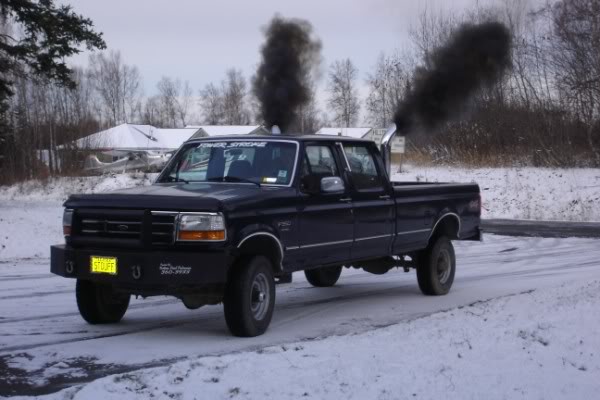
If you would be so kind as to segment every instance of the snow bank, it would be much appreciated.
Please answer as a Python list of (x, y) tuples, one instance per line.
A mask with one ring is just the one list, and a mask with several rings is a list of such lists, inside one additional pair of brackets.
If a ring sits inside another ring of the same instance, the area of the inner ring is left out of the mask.
[[(459, 182), (477, 182), (481, 187), (484, 207), (483, 218), (497, 218), (584, 221), (600, 221), (600, 169), (501, 168), (484, 168), (472, 169), (452, 167), (442, 167), (412, 166), (404, 166), (404, 172), (394, 174), (393, 180), (400, 181)], [(114, 174), (96, 177), (57, 178), (44, 183), (33, 181), (11, 186), (0, 186), (0, 201), (48, 201), (56, 203), (64, 201), (71, 193), (99, 193), (128, 187), (151, 184), (157, 174), (137, 174)]]
[(24, 259), (50, 256), (50, 245), (64, 243), (64, 239), (62, 231), (62, 219), (63, 207), (58, 204), (39, 202), (9, 202), (0, 200), (0, 261), (7, 259)]
[(600, 319), (598, 313), (600, 302), (600, 280), (511, 296), (474, 304), (358, 335), (340, 336), (261, 349), (257, 351), (194, 359), (163, 367), (107, 377), (82, 386), (49, 395), (44, 399), (136, 399), (161, 398), (192, 399), (196, 398), (219, 399), (241, 398), (248, 399), (288, 399), (307, 398), (330, 399), (393, 399), (406, 398), (429, 399), (450, 398), (523, 399), (596, 398), (600, 387)]
[(150, 185), (154, 180), (157, 174), (134, 174), (113, 174), (100, 176), (82, 177), (65, 177), (52, 179), (46, 182), (30, 181), (11, 186), (0, 186), (0, 260), (5, 259), (41, 257), (49, 257), (49, 249), (50, 245), (64, 242), (62, 231), (62, 203), (70, 194), (79, 193), (96, 193), (143, 185)]
[(477, 182), (481, 188), (484, 208), (483, 218), (535, 219), (543, 220), (600, 221), (600, 169), (499, 168), (484, 168), (472, 169), (452, 167), (440, 167), (412, 166), (405, 166), (405, 172), (393, 174), (394, 181), (458, 182)]
[(78, 177), (66, 177), (54, 178), (44, 181), (32, 180), (10, 186), (0, 186), (0, 201), (9, 201), (13, 200), (22, 201), (45, 201), (62, 202), (71, 194), (79, 194), (98, 193), (131, 187), (151, 184), (158, 174), (130, 173), (124, 174), (108, 174), (100, 176)]

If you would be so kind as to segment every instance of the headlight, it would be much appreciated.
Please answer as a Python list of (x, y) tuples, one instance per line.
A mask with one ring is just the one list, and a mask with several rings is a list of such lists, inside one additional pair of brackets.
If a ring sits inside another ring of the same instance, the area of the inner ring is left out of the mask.
[(63, 213), (63, 233), (64, 237), (71, 236), (71, 228), (73, 225), (73, 212), (74, 211), (69, 208), (65, 208), (65, 210)]
[(71, 235), (72, 225), (73, 214), (73, 210), (71, 209), (65, 209), (63, 215), (63, 233), (65, 237), (67, 237)]
[(186, 214), (182, 213), (179, 217), (177, 233), (177, 241), (224, 241), (226, 237), (225, 223), (223, 215), (215, 213), (204, 213)]

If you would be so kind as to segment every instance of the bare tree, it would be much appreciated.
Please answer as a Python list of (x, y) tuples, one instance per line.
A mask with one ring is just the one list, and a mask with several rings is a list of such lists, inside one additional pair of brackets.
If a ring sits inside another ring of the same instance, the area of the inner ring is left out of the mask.
[(158, 99), (160, 106), (162, 126), (176, 127), (185, 126), (192, 112), (192, 103), (193, 105), (192, 90), (188, 81), (182, 82), (178, 79), (174, 79), (167, 77), (162, 77), (157, 85), (158, 93)]
[(552, 10), (552, 17), (556, 39), (553, 60), (557, 68), (559, 88), (564, 95), (570, 106), (582, 118), (588, 122), (600, 116), (600, 17), (600, 2), (587, 0), (557, 1)]
[(220, 88), (212, 83), (208, 83), (199, 93), (200, 99), (200, 107), (204, 123), (211, 125), (220, 125), (223, 121), (223, 96)]
[(328, 103), (329, 107), (334, 113), (334, 120), (339, 126), (348, 127), (355, 125), (358, 120), (360, 108), (356, 83), (358, 76), (358, 71), (350, 59), (344, 59), (346, 60), (336, 61), (331, 65), (329, 74), (328, 89), (329, 94)]
[(220, 87), (212, 83), (206, 85), (204, 89), (200, 91), (200, 106), (203, 118), (206, 124), (212, 124), (243, 125), (250, 123), (251, 115), (248, 104), (249, 98), (246, 80), (241, 71), (232, 68), (227, 70), (225, 79), (221, 81)]
[(241, 71), (232, 68), (226, 71), (226, 79), (222, 81), (223, 111), (223, 123), (231, 125), (244, 125), (249, 123), (250, 118), (250, 114), (246, 103), (247, 99), (247, 82)]
[(411, 55), (396, 53), (388, 57), (382, 53), (379, 58), (375, 66), (375, 70), (367, 76), (367, 84), (369, 89), (369, 93), (366, 102), (366, 121), (371, 124), (378, 127), (386, 127), (392, 122), (393, 116), (398, 104), (401, 100), (407, 90), (410, 90), (410, 80), (412, 69), (410, 66), (412, 59)]
[(558, 2), (551, 8), (551, 16), (555, 34), (554, 49), (552, 56), (557, 72), (558, 89), (562, 95), (564, 104), (579, 118), (583, 120), (588, 126), (587, 137), (588, 144), (596, 155), (596, 161), (600, 163), (600, 151), (597, 147), (600, 143), (600, 135), (598, 127), (600, 116), (600, 1), (594, 0), (563, 0)]
[(190, 119), (195, 117), (194, 116), (193, 108), (194, 104), (193, 91), (188, 81), (185, 81), (182, 87), (177, 103), (177, 113), (181, 126), (185, 127), (189, 122)]
[(162, 127), (168, 125), (164, 118), (164, 114), (161, 102), (161, 98), (158, 96), (154, 96), (147, 98), (142, 108), (141, 121), (142, 123), (158, 127)]
[(120, 52), (112, 51), (108, 53), (100, 53), (91, 55), (89, 61), (90, 73), (101, 101), (102, 107), (109, 124), (114, 125), (124, 122), (134, 122), (139, 113), (141, 105), (141, 99), (142, 85), (140, 73), (137, 67), (128, 65), (123, 62)]
[(176, 80), (163, 76), (157, 85), (158, 93), (158, 100), (160, 104), (160, 110), (163, 116), (163, 124), (170, 127), (176, 127), (178, 118), (178, 100), (181, 84), (180, 80)]
[(417, 23), (409, 29), (409, 35), (420, 59), (424, 62), (425, 66), (428, 67), (430, 62), (430, 55), (434, 50), (442, 45), (452, 33), (456, 27), (460, 24), (462, 18), (451, 12), (446, 12), (441, 10), (437, 11), (429, 9), (426, 5), (419, 15)]

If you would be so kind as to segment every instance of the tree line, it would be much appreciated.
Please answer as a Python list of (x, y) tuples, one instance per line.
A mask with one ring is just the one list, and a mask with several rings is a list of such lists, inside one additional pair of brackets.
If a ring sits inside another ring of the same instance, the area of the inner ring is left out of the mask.
[[(493, 165), (600, 166), (600, 0), (558, 0), (530, 10), (525, 0), (505, 0), (493, 6), (477, 5), (461, 14), (424, 8), (415, 24), (409, 30), (411, 44), (404, 49), (382, 52), (369, 71), (359, 71), (350, 57), (323, 65), (325, 79), (314, 81), (311, 99), (302, 109), (293, 125), (294, 132), (311, 133), (326, 125), (346, 127), (362, 125), (384, 128), (391, 123), (397, 106), (411, 89), (411, 83), (436, 50), (461, 24), (499, 20), (508, 26), (513, 36), (512, 69), (501, 82), (482, 92), (471, 102), (466, 118), (449, 122), (434, 132), (419, 132), (409, 137), (409, 155), (413, 161)], [(142, 77), (137, 66), (127, 64), (122, 54), (115, 51), (101, 51), (91, 54), (86, 67), (68, 67), (62, 60), (84, 46), (91, 50), (104, 50), (105, 46), (100, 34), (93, 33), (91, 21), (77, 15), (67, 6), (55, 6), (52, 1), (41, 3), (24, 0), (5, 0), (0, 10), (0, 182), (75, 171), (81, 165), (74, 154), (54, 161), (50, 151), (49, 168), (39, 161), (36, 150), (68, 147), (73, 140), (124, 122), (147, 124), (159, 127), (181, 127), (191, 124), (236, 125), (261, 124), (258, 103), (251, 89), (251, 79), (234, 67), (225, 71), (222, 79), (195, 90), (187, 81), (165, 76), (156, 85), (153, 96), (146, 96)], [(45, 38), (61, 38), (53, 49), (44, 49)], [(316, 101), (318, 87), (324, 92), (324, 105)], [(42, 13), (48, 18), (30, 18), (34, 12)]]

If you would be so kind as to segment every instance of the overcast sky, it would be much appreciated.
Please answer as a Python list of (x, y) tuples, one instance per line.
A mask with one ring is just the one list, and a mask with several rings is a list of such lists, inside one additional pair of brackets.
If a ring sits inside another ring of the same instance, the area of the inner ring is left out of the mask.
[[(323, 44), (324, 69), (335, 59), (350, 57), (359, 69), (362, 77), (373, 66), (380, 52), (405, 47), (408, 39), (408, 30), (424, 7), (463, 9), (477, 0), (429, 0), (425, 1), (403, 0), (263, 0), (259, 1), (225, 0), (210, 1), (198, 0), (65, 0), (79, 13), (92, 19), (97, 30), (103, 33), (109, 49), (120, 50), (126, 62), (138, 66), (144, 79), (146, 94), (153, 94), (156, 82), (164, 75), (189, 80), (195, 91), (211, 81), (219, 81), (228, 67), (241, 68), (248, 77), (253, 73), (259, 60), (259, 49), (263, 39), (261, 29), (277, 12), (285, 17), (297, 17), (309, 20)], [(88, 58), (84, 55), (76, 58), (75, 63), (84, 64)]]

